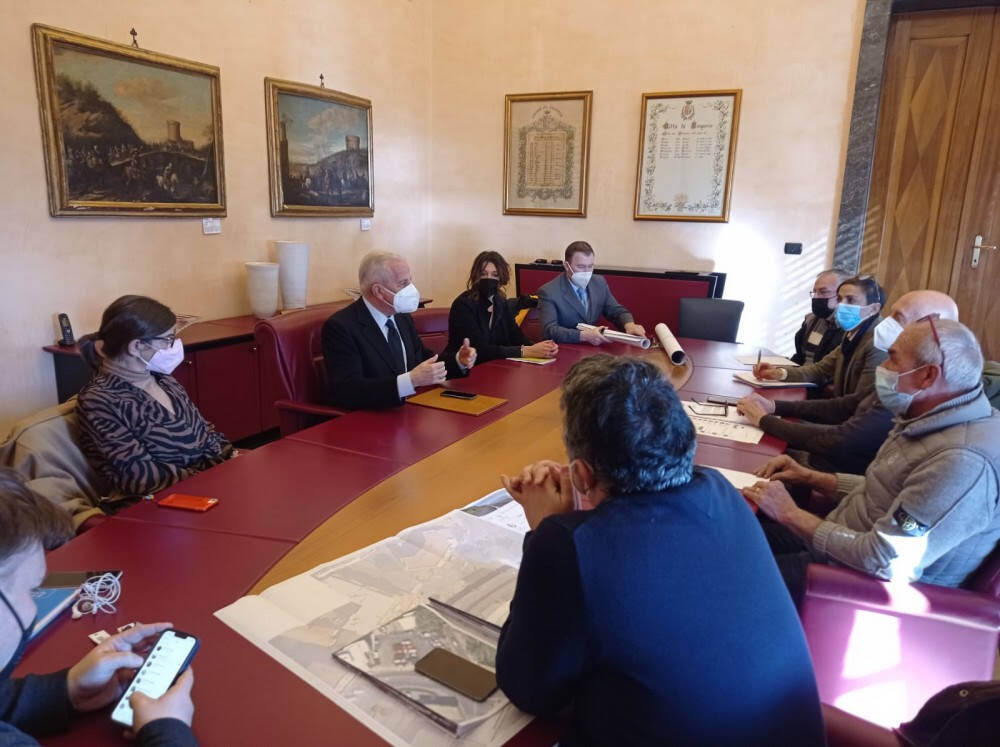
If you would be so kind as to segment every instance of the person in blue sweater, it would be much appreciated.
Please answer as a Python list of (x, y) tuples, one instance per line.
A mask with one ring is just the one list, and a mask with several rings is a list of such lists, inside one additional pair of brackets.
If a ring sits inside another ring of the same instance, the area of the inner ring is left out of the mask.
[[(37, 609), (31, 593), (43, 580), (46, 565), (43, 551), (74, 536), (68, 513), (27, 488), (15, 471), (0, 468), (0, 747), (25, 747), (38, 744), (33, 737), (65, 730), (74, 714), (101, 709), (116, 702), (124, 692), (129, 672), (144, 662), (140, 652), (171, 624), (165, 623), (141, 625), (105, 640), (71, 668), (49, 674), (10, 678), (29, 640)], [(159, 700), (135, 691), (130, 700), (134, 715), (135, 744), (139, 747), (189, 747), (197, 744), (190, 727), (194, 708), (190, 695), (193, 679), (190, 667)]]
[(515, 592), (499, 642), (496, 665), (498, 684), (518, 709), (543, 716), (571, 708), (571, 730), (561, 744), (824, 745), (825, 740), (818, 693), (802, 628), (758, 523), (744, 498), (715, 470), (694, 466), (695, 433), (673, 389), (653, 364), (632, 358), (597, 355), (575, 363), (562, 385), (563, 437), (571, 463), (539, 462), (501, 481), (524, 509), (529, 526)]

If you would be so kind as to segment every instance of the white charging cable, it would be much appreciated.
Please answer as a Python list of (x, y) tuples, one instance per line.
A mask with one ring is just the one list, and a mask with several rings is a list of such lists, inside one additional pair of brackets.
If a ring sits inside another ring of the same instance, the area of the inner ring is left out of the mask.
[(100, 612), (112, 613), (116, 611), (115, 603), (121, 595), (121, 587), (120, 574), (106, 573), (88, 579), (81, 585), (78, 598), (72, 608), (72, 618), (77, 619), (87, 614), (96, 614)]

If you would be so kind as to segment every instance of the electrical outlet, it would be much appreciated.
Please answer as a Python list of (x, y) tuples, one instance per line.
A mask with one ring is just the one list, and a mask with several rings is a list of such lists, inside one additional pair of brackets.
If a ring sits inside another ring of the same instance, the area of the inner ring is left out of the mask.
[(802, 243), (787, 243), (787, 241), (784, 245), (784, 253), (787, 255), (802, 255)]
[(204, 218), (202, 221), (203, 234), (206, 235), (221, 234), (221, 218)]
[(372, 226), (372, 220), (369, 218), (360, 218), (360, 231), (370, 231)]

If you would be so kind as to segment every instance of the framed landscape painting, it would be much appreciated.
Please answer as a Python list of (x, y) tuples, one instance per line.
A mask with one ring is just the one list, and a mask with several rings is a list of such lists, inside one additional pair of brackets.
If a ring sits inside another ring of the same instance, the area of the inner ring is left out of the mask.
[(372, 105), (370, 100), (322, 87), (266, 78), (265, 86), (271, 214), (275, 216), (346, 217), (372, 217), (374, 212), (373, 183)]
[(32, 28), (36, 81), (40, 108), (50, 211), (53, 216), (85, 215), (217, 216), (226, 215), (219, 68), (36, 24)]

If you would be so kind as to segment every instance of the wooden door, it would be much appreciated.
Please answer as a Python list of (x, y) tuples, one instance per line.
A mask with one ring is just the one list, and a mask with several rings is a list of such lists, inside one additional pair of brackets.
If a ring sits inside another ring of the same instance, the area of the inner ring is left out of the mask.
[(895, 15), (890, 32), (863, 249), (861, 271), (876, 274), (889, 293), (888, 304), (909, 290), (931, 288), (950, 293), (958, 301), (962, 320), (979, 336), (988, 359), (1000, 357), (1000, 336), (996, 306), (990, 304), (989, 289), (1000, 283), (1000, 258), (994, 250), (982, 250), (978, 267), (972, 268), (973, 240), (981, 234), (985, 245), (1000, 243), (996, 212), (1000, 188), (997, 169), (1000, 152), (1000, 104), (998, 60), (1000, 56), (1000, 28), (996, 8)]

